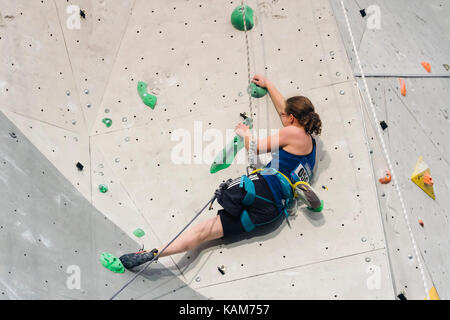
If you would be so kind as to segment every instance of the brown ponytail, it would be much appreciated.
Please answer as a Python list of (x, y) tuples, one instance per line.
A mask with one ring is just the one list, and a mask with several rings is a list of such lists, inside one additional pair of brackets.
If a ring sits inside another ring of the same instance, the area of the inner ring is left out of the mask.
[(286, 101), (286, 105), (285, 114), (291, 114), (297, 119), (299, 123), (305, 130), (309, 134), (313, 134), (320, 135), (322, 123), (320, 119), (320, 116), (316, 113), (313, 105), (309, 99), (303, 96), (295, 96), (290, 98)]

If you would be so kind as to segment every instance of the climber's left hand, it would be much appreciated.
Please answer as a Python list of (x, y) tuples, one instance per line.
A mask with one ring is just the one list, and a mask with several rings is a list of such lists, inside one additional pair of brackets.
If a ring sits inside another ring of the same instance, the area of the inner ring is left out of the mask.
[(235, 128), (235, 133), (240, 136), (243, 137), (247, 136), (251, 136), (251, 132), (248, 126), (247, 126), (243, 123), (238, 123)]

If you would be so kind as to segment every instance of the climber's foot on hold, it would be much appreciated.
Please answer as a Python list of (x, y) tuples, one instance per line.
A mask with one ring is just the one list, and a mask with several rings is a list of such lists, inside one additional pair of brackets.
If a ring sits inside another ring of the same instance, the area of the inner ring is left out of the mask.
[(122, 263), (126, 269), (131, 269), (154, 259), (158, 252), (158, 249), (154, 249), (149, 252), (145, 251), (140, 251), (136, 253), (131, 253), (123, 255), (119, 258)]

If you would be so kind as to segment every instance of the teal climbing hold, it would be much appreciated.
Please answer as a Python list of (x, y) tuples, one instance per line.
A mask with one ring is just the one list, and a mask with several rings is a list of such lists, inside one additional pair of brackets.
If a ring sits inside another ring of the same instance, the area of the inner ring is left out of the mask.
[[(231, 18), (231, 22), (233, 26), (237, 29), (244, 32), (243, 6), (237, 6), (232, 13)], [(254, 24), (254, 18), (253, 20), (254, 13), (253, 9), (248, 6), (245, 6), (245, 19), (247, 30), (251, 30), (253, 28)]]
[(254, 83), (251, 83), (248, 89), (248, 93), (253, 97), (255, 98), (259, 98), (264, 97), (267, 93), (267, 89), (259, 86)]
[(137, 87), (138, 93), (143, 103), (148, 106), (152, 109), (154, 109), (157, 101), (157, 97), (150, 94), (147, 92), (148, 84), (144, 82), (140, 81), (139, 80)]
[(104, 267), (116, 273), (124, 273), (125, 269), (121, 261), (116, 257), (110, 253), (106, 252), (103, 252), (100, 257), (100, 261)]
[(143, 230), (139, 228), (135, 230), (134, 230), (133, 234), (137, 237), (139, 238), (144, 236), (145, 234), (144, 230)]
[(99, 184), (99, 191), (102, 193), (106, 193), (108, 191), (108, 187), (105, 185), (101, 184), (100, 186)]
[(112, 123), (112, 120), (108, 118), (104, 118), (102, 121), (108, 128), (111, 127)]
[(228, 168), (231, 164), (239, 151), (244, 148), (244, 141), (241, 137), (236, 135), (230, 143), (228, 143), (226, 147), (222, 150), (222, 152), (217, 155), (210, 169), (210, 173), (215, 173), (221, 170)]
[[(229, 142), (226, 146), (216, 157), (210, 168), (210, 173), (212, 174), (224, 169), (228, 168), (232, 163), (239, 151), (245, 147), (245, 143), (243, 138), (237, 135), (235, 135), (232, 141)], [(251, 129), (253, 128), (253, 122), (251, 118), (246, 118), (243, 123)]]

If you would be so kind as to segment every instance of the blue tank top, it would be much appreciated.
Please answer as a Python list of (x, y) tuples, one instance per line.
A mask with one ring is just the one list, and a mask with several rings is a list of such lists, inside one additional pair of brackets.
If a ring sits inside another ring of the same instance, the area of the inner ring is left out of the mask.
[[(274, 168), (282, 173), (291, 180), (291, 183), (295, 183), (299, 181), (310, 182), (312, 178), (316, 155), (316, 143), (314, 138), (312, 138), (313, 148), (310, 154), (306, 155), (294, 155), (282, 149), (272, 152), (272, 161), (267, 164), (266, 168)], [(263, 174), (262, 176), (267, 182), (276, 202), (281, 204), (281, 199), (283, 199), (283, 194), (281, 184), (279, 180), (275, 175)]]

